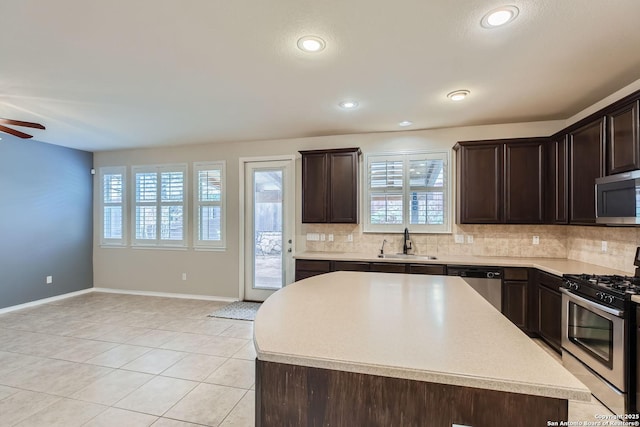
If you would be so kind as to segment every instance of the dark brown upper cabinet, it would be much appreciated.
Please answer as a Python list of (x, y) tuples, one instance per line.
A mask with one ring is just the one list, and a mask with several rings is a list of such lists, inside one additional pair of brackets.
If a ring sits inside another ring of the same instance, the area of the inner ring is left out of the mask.
[(360, 148), (347, 148), (344, 149), (301, 151), (302, 157), (302, 223), (358, 223), (358, 159), (360, 152)]
[(639, 102), (636, 100), (606, 115), (607, 125), (607, 174), (610, 175), (640, 169)]
[(567, 135), (563, 134), (554, 138), (547, 144), (546, 155), (546, 181), (545, 185), (546, 201), (545, 205), (546, 215), (546, 223), (557, 224), (568, 224), (568, 150)]
[(569, 133), (570, 179), (570, 214), (569, 223), (574, 224), (595, 224), (595, 179), (604, 176), (604, 139), (605, 117), (601, 117)]
[(539, 140), (505, 142), (505, 223), (521, 223), (532, 224), (544, 222), (544, 202), (543, 198), (545, 193), (544, 182), (545, 171), (544, 160), (544, 150), (548, 140)]
[(494, 223), (512, 223), (531, 224), (544, 222), (544, 151), (547, 138), (530, 138), (483, 141), (471, 141), (459, 142), (456, 146), (458, 163), (457, 168), (458, 196), (457, 211), (459, 223), (489, 224)]
[(456, 145), (458, 162), (457, 169), (458, 196), (457, 211), (459, 223), (502, 223), (504, 219), (502, 190), (503, 186), (503, 157), (504, 143), (495, 141), (478, 141), (476, 142), (461, 142)]

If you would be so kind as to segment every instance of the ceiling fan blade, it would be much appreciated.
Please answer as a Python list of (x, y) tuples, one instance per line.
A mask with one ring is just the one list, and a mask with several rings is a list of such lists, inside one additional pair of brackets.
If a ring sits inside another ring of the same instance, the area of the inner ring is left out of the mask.
[(0, 125), (0, 131), (13, 135), (20, 138), (27, 139), (32, 138), (32, 135), (27, 134), (7, 127)]
[(24, 127), (35, 128), (44, 130), (45, 128), (44, 126), (38, 123), (29, 122), (16, 120), (0, 118), (0, 123), (11, 125)]

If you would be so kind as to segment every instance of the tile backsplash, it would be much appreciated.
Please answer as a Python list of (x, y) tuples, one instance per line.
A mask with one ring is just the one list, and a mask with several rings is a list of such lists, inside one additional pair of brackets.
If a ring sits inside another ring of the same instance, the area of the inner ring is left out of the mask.
[[(628, 273), (634, 273), (633, 260), (636, 248), (640, 243), (640, 228), (630, 227), (601, 227), (546, 225), (468, 225), (453, 225), (453, 234), (412, 234), (411, 238), (414, 245), (414, 253), (433, 256), (458, 255), (567, 258), (622, 270)], [(386, 240), (385, 253), (402, 252), (403, 237), (401, 233), (388, 234), (378, 233), (363, 233), (359, 224), (302, 224), (302, 234), (298, 240), (307, 251), (345, 252), (378, 254), (383, 241)], [(316, 233), (324, 236), (325, 240), (312, 241), (306, 240), (307, 233)], [(607, 241), (607, 251), (602, 253), (602, 241)], [(534, 235), (538, 237), (540, 244), (533, 244)], [(456, 236), (463, 239), (464, 243), (456, 243)], [(329, 241), (331, 234), (334, 241)], [(352, 242), (347, 239), (352, 236)]]

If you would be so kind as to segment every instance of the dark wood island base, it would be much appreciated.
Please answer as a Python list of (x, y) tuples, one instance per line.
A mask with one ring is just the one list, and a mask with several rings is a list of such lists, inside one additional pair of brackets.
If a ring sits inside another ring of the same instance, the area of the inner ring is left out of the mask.
[(355, 373), (256, 360), (256, 427), (317, 427), (324, 426), (339, 427), (380, 426), (450, 427), (454, 424), (477, 427), (546, 427), (548, 421), (566, 421), (568, 414), (568, 400), (482, 389)]

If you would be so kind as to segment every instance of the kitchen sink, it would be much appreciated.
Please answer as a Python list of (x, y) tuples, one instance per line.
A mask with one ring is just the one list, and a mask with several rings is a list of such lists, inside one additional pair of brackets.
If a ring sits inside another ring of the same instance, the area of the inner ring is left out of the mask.
[(433, 256), (423, 255), (407, 254), (398, 253), (394, 254), (379, 254), (378, 256), (379, 258), (398, 259), (408, 259), (429, 260), (436, 260), (437, 258)]

